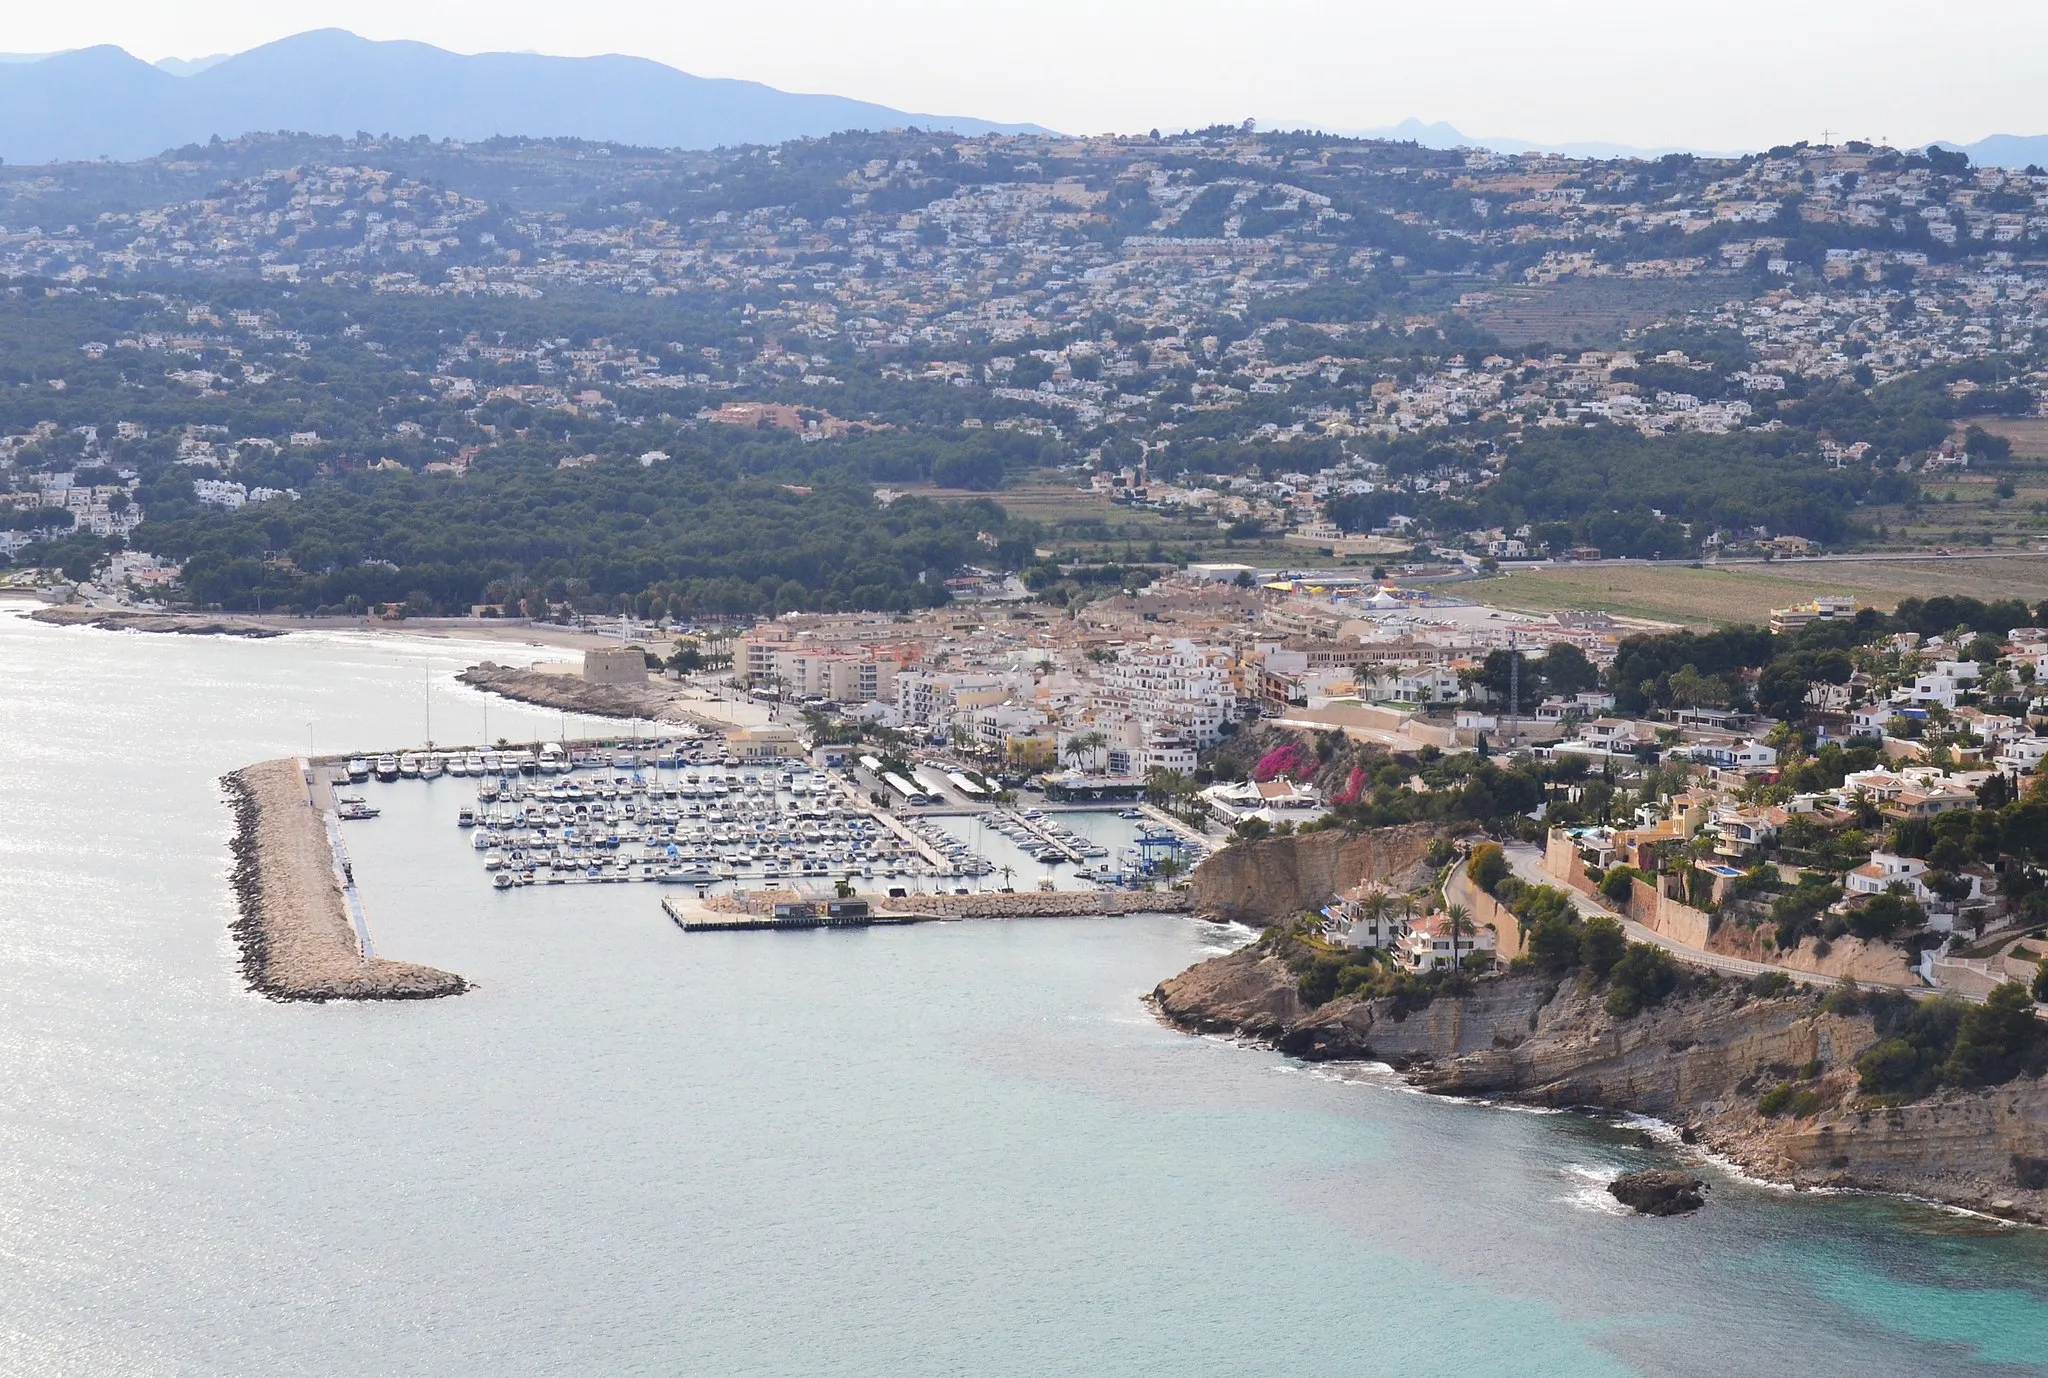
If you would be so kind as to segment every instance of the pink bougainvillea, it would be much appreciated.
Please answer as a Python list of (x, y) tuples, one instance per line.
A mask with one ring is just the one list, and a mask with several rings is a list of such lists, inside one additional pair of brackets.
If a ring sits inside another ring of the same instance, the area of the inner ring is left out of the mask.
[(1332, 802), (1338, 805), (1348, 805), (1357, 802), (1367, 781), (1364, 769), (1359, 766), (1352, 766), (1345, 784), (1333, 797)]
[(1255, 781), (1264, 782), (1283, 776), (1297, 780), (1306, 779), (1316, 771), (1318, 761), (1314, 752), (1298, 741), (1271, 750), (1258, 761), (1253, 773)]

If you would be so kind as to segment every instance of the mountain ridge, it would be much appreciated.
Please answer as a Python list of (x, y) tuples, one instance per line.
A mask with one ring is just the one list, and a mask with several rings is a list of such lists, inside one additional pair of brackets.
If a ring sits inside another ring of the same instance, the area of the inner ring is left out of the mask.
[(919, 126), (965, 134), (1050, 132), (1038, 126), (908, 112), (839, 96), (785, 92), (758, 82), (700, 77), (645, 58), (617, 55), (573, 59), (521, 53), (457, 54), (419, 42), (365, 40), (342, 29), (296, 34), (181, 74), (106, 44), (0, 66), (0, 158), (17, 163), (146, 158), (177, 146), (278, 128), (346, 136), (363, 130), (468, 140), (503, 135), (578, 138), (649, 147), (699, 148), (780, 142), (853, 129)]

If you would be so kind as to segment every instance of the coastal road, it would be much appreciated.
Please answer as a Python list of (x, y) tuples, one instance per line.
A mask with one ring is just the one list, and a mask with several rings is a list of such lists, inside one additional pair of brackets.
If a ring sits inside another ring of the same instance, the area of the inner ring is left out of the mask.
[(1600, 914), (1619, 921), (1630, 940), (1658, 946), (1685, 963), (1747, 978), (1776, 972), (1802, 984), (1831, 987), (1842, 984), (1841, 979), (1704, 951), (1681, 944), (1630, 919), (1581, 892), (1566, 886), (1541, 868), (1541, 852), (1525, 844), (1510, 844), (1504, 849), (1514, 875), (1530, 884), (1547, 885), (1570, 894), (1582, 914)]

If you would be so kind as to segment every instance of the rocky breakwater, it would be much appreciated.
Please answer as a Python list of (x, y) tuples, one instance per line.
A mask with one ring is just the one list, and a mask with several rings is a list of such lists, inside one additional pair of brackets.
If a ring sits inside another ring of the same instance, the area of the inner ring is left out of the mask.
[(1246, 1034), (1306, 1060), (1375, 1060), (1391, 1063), (1424, 1090), (1558, 1107), (1593, 1107), (1644, 1114), (1678, 1125), (1686, 1139), (1726, 1156), (1758, 1176), (1796, 1186), (1851, 1188), (1919, 1196), (2017, 1219), (2048, 1222), (2048, 1078), (2025, 1072), (2001, 1084), (1902, 1096), (1866, 1094), (1857, 1063), (1876, 1047), (1894, 1048), (1897, 1038), (1880, 1032), (1871, 998), (1822, 992), (1694, 974), (1666, 1001), (1623, 1019), (1607, 1012), (1604, 989), (1577, 975), (1554, 979), (1520, 973), (1472, 980), (1467, 991), (1427, 998), (1340, 996), (1316, 1007), (1304, 1000), (1285, 936), (1273, 932), (1239, 952), (1199, 964), (1158, 986), (1152, 1001), (1164, 1019), (1190, 1031)]
[(222, 780), (236, 818), (232, 880), (240, 907), (233, 928), (250, 988), (273, 999), (297, 1001), (422, 999), (458, 994), (469, 988), (461, 977), (426, 966), (363, 955), (345, 905), (323, 816), (312, 807), (298, 762), (278, 759), (235, 771)]
[(1408, 825), (1353, 834), (1334, 828), (1231, 845), (1204, 860), (1191, 877), (1193, 909), (1206, 916), (1258, 925), (1286, 921), (1367, 880), (1380, 881), (1393, 890), (1408, 890), (1427, 882), (1433, 873), (1425, 857), (1439, 833), (1429, 825)]
[(667, 680), (651, 679), (644, 685), (604, 685), (587, 683), (575, 674), (505, 667), (486, 660), (459, 673), (458, 680), (480, 690), (523, 703), (586, 716), (631, 719), (710, 722), (690, 710), (680, 689)]

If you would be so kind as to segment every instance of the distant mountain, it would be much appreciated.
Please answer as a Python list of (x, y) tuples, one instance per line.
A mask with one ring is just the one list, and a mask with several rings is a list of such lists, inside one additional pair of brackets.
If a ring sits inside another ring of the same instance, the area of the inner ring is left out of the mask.
[(2032, 166), (2048, 167), (2048, 136), (1993, 135), (1972, 143), (1939, 142), (1940, 147), (1967, 153), (1975, 165), (2017, 169)]
[(753, 82), (698, 77), (650, 60), (624, 56), (571, 58), (505, 53), (463, 56), (416, 42), (374, 42), (337, 29), (299, 34), (216, 62), (181, 64), (184, 74), (140, 61), (119, 48), (103, 45), (0, 66), (0, 157), (14, 164), (94, 158), (138, 159), (184, 144), (268, 129), (348, 136), (358, 131), (478, 140), (496, 135), (562, 136), (646, 146), (696, 148), (781, 141), (850, 129), (919, 126), (965, 133), (1046, 132), (1036, 126), (913, 113), (835, 96), (794, 94)]
[(157, 60), (153, 65), (176, 76), (190, 76), (226, 61), (234, 55), (226, 53), (219, 53), (192, 59), (165, 57)]
[[(1507, 137), (1467, 136), (1446, 122), (1425, 122), (1411, 117), (1397, 125), (1383, 128), (1343, 131), (1364, 137), (1411, 141), (1431, 149), (1482, 148), (1502, 153), (1540, 152), (1595, 159), (1628, 158), (1654, 158), (1673, 153), (1692, 153), (1704, 156), (1739, 156), (1686, 147), (1642, 147), (1596, 141), (1543, 144)], [(1975, 165), (2018, 169), (2031, 165), (2048, 167), (2048, 136), (1994, 135), (1969, 144), (1937, 140), (1937, 146), (1967, 153)]]

